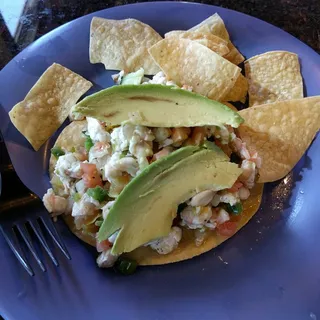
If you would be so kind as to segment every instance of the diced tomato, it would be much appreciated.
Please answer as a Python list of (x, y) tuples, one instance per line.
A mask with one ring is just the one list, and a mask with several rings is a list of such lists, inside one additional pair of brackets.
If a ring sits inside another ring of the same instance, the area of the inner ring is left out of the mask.
[(95, 164), (85, 163), (81, 163), (80, 166), (83, 171), (83, 175), (82, 178), (86, 187), (91, 188), (93, 188), (97, 186), (103, 186), (102, 181), (102, 180), (98, 171)]
[(224, 223), (217, 226), (218, 233), (223, 236), (230, 237), (235, 234), (237, 228), (237, 224), (236, 222), (228, 221)]
[(112, 247), (112, 243), (107, 240), (101, 241), (100, 243), (97, 239), (96, 244), (96, 248), (98, 252), (102, 252), (107, 250), (111, 248)]
[(95, 188), (97, 186), (103, 186), (101, 177), (100, 177), (98, 173), (97, 174), (91, 175), (87, 174), (83, 174), (82, 178), (86, 187), (89, 188)]
[(85, 163), (80, 163), (80, 166), (84, 173), (89, 174), (91, 174), (95, 171), (97, 171), (96, 166), (95, 164)]
[(243, 185), (244, 184), (239, 181), (236, 181), (233, 186), (229, 189), (227, 190), (232, 193), (233, 193), (238, 191)]

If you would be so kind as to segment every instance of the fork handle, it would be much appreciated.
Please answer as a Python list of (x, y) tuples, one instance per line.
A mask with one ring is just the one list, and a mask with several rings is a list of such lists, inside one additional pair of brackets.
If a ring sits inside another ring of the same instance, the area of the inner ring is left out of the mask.
[(36, 196), (31, 193), (28, 194), (30, 195), (22, 197), (13, 199), (11, 200), (7, 200), (3, 202), (0, 203), (0, 212), (2, 213), (6, 212), (10, 210), (15, 210), (19, 208), (19, 207), (23, 207), (29, 205), (34, 202), (37, 198)]

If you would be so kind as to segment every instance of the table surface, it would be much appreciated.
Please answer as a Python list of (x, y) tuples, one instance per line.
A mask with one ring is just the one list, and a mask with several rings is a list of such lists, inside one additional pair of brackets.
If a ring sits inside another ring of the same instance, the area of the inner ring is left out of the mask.
[[(99, 0), (0, 0), (0, 69), (2, 69), (13, 57), (36, 39), (40, 37), (44, 34), (65, 23), (74, 19), (92, 12), (115, 6), (139, 2), (120, 0), (113, 1), (107, 0), (103, 1)], [(307, 44), (320, 54), (320, 0), (314, 0), (213, 0), (211, 1), (198, 1), (198, 2), (220, 6), (245, 13), (266, 21), (285, 30)]]
[[(93, 12), (115, 6), (132, 3), (140, 2), (142, 1), (127, 1), (121, 0), (111, 1), (107, 0), (103, 1), (99, 0), (0, 0), (0, 70), (16, 55), (35, 40), (59, 26), (74, 19)], [(261, 19), (281, 28), (304, 42), (320, 54), (320, 0), (214, 0), (212, 1), (196, 1), (198, 2), (220, 6), (242, 12)], [(0, 136), (0, 172), (4, 171), (8, 163), (8, 158), (4, 151)], [(6, 198), (11, 197), (10, 190), (6, 190), (6, 193), (2, 194), (2, 201)]]

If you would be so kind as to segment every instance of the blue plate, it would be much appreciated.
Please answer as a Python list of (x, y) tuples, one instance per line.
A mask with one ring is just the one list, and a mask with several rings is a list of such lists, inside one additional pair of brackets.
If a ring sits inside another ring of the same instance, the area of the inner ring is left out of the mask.
[[(320, 236), (320, 215), (317, 201), (318, 193), (317, 185), (320, 174), (320, 141), (318, 137), (290, 175), (281, 181), (266, 186), (262, 207), (251, 222), (232, 238), (215, 250), (188, 261), (171, 265), (140, 268), (136, 274), (129, 277), (121, 276), (110, 270), (103, 270), (96, 268), (93, 250), (77, 240), (61, 222), (59, 226), (72, 257), (72, 261), (67, 261), (57, 253), (60, 263), (60, 268), (53, 268), (51, 261), (46, 261), (49, 271), (43, 274), (34, 264), (36, 276), (31, 279), (18, 263), (4, 241), (0, 237), (0, 312), (7, 320), (94, 319), (220, 319), (313, 319), (320, 314)], [(103, 65), (90, 65), (88, 56), (90, 20), (94, 16), (116, 19), (136, 18), (150, 25), (162, 34), (173, 29), (187, 29), (216, 12), (222, 16), (235, 44), (245, 56), (249, 57), (270, 50), (288, 50), (297, 53), (300, 57), (305, 86), (305, 94), (309, 96), (320, 94), (320, 57), (311, 49), (285, 32), (259, 20), (237, 12), (211, 6), (187, 3), (160, 2), (137, 4), (113, 8), (80, 18), (57, 29), (42, 37), (17, 56), (0, 72), (0, 127), (3, 133), (14, 165), (24, 183), (41, 197), (48, 186), (48, 149), (54, 142), (55, 136), (36, 153), (10, 123), (7, 114), (14, 104), (23, 99), (29, 90), (46, 68), (54, 62), (60, 63), (93, 82), (95, 92), (111, 84), (110, 72), (105, 71)]]

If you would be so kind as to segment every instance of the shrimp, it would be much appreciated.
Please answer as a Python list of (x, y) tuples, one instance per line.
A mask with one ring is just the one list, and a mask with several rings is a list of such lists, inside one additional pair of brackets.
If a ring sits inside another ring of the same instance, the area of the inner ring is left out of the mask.
[(115, 202), (116, 201), (110, 201), (103, 207), (102, 208), (102, 215), (104, 220), (105, 220), (112, 206)]
[(171, 252), (175, 249), (176, 249), (182, 237), (182, 230), (178, 227), (172, 227), (170, 232), (168, 236), (157, 239), (152, 241), (147, 244), (148, 245), (154, 250), (155, 250), (160, 254), (167, 254)]
[(249, 198), (250, 194), (250, 193), (249, 189), (245, 187), (241, 187), (239, 190), (239, 196), (240, 200), (245, 200)]
[(119, 195), (126, 185), (130, 182), (131, 178), (131, 177), (128, 173), (124, 172), (122, 175), (110, 181), (109, 196), (115, 198)]
[(261, 168), (262, 163), (262, 159), (259, 157), (257, 152), (256, 152), (251, 156), (250, 160), (254, 162), (255, 163), (257, 168)]
[(211, 223), (215, 223), (217, 225), (223, 224), (225, 222), (230, 220), (230, 216), (228, 212), (222, 208), (217, 208), (212, 216), (210, 220)]
[(129, 143), (134, 131), (135, 127), (135, 126), (130, 124), (126, 124), (116, 128), (115, 127), (111, 133), (111, 141), (113, 152), (120, 152), (128, 150), (129, 146)]
[(204, 140), (207, 134), (207, 132), (206, 128), (202, 127), (195, 127), (192, 132), (191, 139), (191, 141), (190, 141), (192, 145), (200, 145)]
[(141, 126), (136, 126), (134, 133), (131, 139), (130, 138), (129, 148), (129, 152), (133, 155), (138, 159), (139, 167), (140, 169), (144, 169), (145, 167), (149, 165), (147, 158), (153, 155), (153, 142), (152, 142), (155, 138), (151, 130), (145, 127)]
[(211, 190), (206, 190), (197, 194), (193, 197), (192, 198), (190, 202), (190, 205), (194, 207), (203, 206), (205, 206), (209, 204), (212, 200), (215, 194), (215, 192)]
[(173, 150), (173, 148), (171, 147), (166, 147), (164, 148), (153, 155), (152, 161), (155, 161), (170, 154)]
[(88, 160), (88, 155), (86, 150), (85, 147), (79, 146), (75, 148), (75, 152), (73, 152), (73, 154), (77, 159), (79, 161), (83, 161)]
[(122, 176), (122, 173), (125, 172), (129, 174), (130, 176), (134, 177), (139, 169), (139, 166), (137, 160), (131, 157), (126, 157), (120, 158), (121, 154), (117, 153), (113, 154), (109, 162), (105, 165), (104, 170), (104, 179), (106, 179), (110, 182), (119, 177)]
[(195, 207), (187, 206), (180, 214), (182, 220), (181, 223), (182, 226), (186, 226), (191, 229), (200, 229), (204, 227), (205, 223), (209, 221), (212, 215), (212, 210), (211, 206), (197, 207)]
[(87, 124), (88, 122), (87, 131), (88, 133), (93, 142), (110, 142), (111, 138), (109, 133), (106, 131), (104, 126), (96, 119), (89, 117), (87, 117)]
[(95, 164), (98, 170), (102, 171), (101, 170), (104, 166), (110, 157), (111, 153), (111, 147), (109, 143), (98, 142), (94, 144), (94, 146), (90, 149), (89, 154), (89, 162)]
[(234, 151), (238, 153), (242, 159), (250, 159), (250, 154), (246, 146), (246, 143), (245, 143), (239, 138), (234, 135), (233, 139), (231, 144)]
[(112, 246), (112, 242), (111, 244), (108, 240), (98, 241), (96, 238), (96, 248), (97, 252), (101, 253), (101, 252), (109, 250)]
[(165, 128), (159, 127), (161, 128), (153, 128), (152, 130), (155, 137), (155, 141), (160, 143), (161, 142), (165, 141), (166, 139), (170, 137), (171, 133), (171, 129), (169, 128)]
[(75, 156), (71, 153), (67, 153), (66, 155), (60, 156), (56, 164), (54, 172), (60, 179), (64, 186), (65, 190), (69, 190), (71, 187), (71, 179), (73, 178), (80, 179), (82, 175), (82, 170), (80, 164), (80, 163)]
[(213, 207), (217, 207), (221, 202), (224, 203), (228, 203), (232, 206), (239, 202), (239, 196), (238, 192), (234, 192), (232, 193), (227, 191), (223, 191), (221, 192), (216, 194), (213, 198), (211, 202), (211, 204)]
[(206, 236), (206, 232), (205, 229), (196, 229), (194, 233), (195, 237), (195, 244), (197, 247), (201, 246), (204, 241)]
[(140, 139), (140, 140), (149, 141), (153, 141), (155, 139), (155, 135), (154, 137), (152, 130), (144, 126), (137, 125), (135, 128), (134, 133), (134, 135), (138, 135)]
[(187, 140), (191, 132), (191, 129), (186, 127), (178, 127), (172, 129), (172, 133), (171, 138), (174, 145), (177, 146), (181, 145), (185, 140)]
[(111, 252), (111, 249), (109, 249), (107, 250), (102, 252), (98, 257), (96, 261), (99, 267), (102, 268), (108, 268), (113, 266), (116, 261), (118, 257), (117, 255), (113, 255)]
[(74, 202), (72, 210), (72, 216), (75, 217), (82, 216), (80, 217), (92, 215), (95, 213), (96, 209), (96, 208), (100, 206), (99, 202), (90, 197), (87, 193), (85, 193), (80, 200), (81, 201)]
[(55, 195), (55, 194), (52, 188), (51, 188), (49, 189), (48, 189), (46, 194), (43, 197), (43, 201), (44, 205), (48, 211), (50, 213), (54, 216), (56, 216), (62, 214), (66, 212), (68, 208), (68, 201), (66, 198), (59, 196)]
[(258, 169), (259, 167), (260, 169), (262, 162), (262, 161), (257, 152), (256, 152), (251, 155), (248, 149), (247, 148), (246, 143), (244, 142), (234, 134), (232, 134), (232, 141), (231, 145), (234, 151), (239, 154), (241, 158), (245, 160), (249, 160), (255, 163)]
[(253, 188), (255, 180), (256, 174), (256, 166), (255, 162), (248, 160), (243, 160), (242, 165), (241, 163), (241, 168), (243, 171), (240, 177), (240, 181), (248, 188), (250, 189)]
[(85, 193), (79, 201), (74, 202), (71, 215), (74, 217), (74, 222), (77, 229), (80, 230), (83, 226), (85, 222), (88, 217), (93, 216), (98, 213), (96, 209), (100, 207), (100, 203), (96, 200), (95, 200), (86, 193)]
[(205, 131), (206, 133), (206, 137), (209, 138), (214, 135), (214, 134), (216, 130), (216, 126), (204, 126)]

